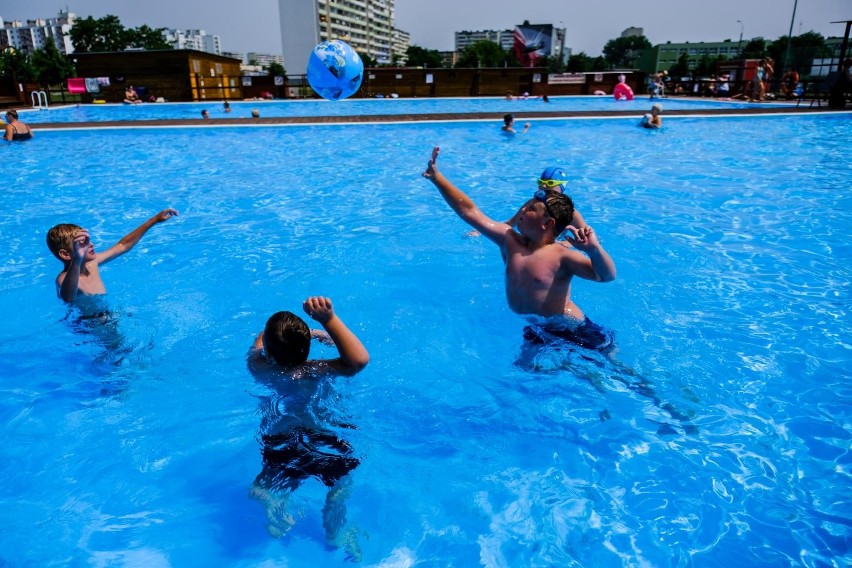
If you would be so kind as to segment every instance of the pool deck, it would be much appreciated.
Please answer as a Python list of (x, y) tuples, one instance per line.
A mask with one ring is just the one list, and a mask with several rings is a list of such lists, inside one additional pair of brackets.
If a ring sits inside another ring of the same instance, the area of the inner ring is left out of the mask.
[[(380, 115), (328, 116), (314, 116), (253, 118), (247, 117), (197, 119), (171, 119), (58, 123), (44, 123), (32, 124), (37, 130), (155, 127), (190, 126), (293, 125), (367, 123), (486, 121), (502, 122), (504, 113), (488, 112), (484, 113), (444, 113)], [(766, 103), (747, 108), (688, 109), (664, 111), (664, 117), (697, 116), (732, 116), (786, 114), (806, 114), (818, 112), (851, 112), (822, 107), (796, 106)], [(513, 113), (517, 122), (546, 119), (613, 118), (638, 117), (639, 113), (635, 110), (588, 111), (545, 111), (527, 112), (517, 111)]]

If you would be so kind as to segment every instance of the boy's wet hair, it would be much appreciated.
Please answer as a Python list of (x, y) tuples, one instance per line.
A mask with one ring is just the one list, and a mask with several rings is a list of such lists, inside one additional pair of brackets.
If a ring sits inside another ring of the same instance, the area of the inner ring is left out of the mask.
[(572, 222), (574, 213), (574, 205), (572, 199), (567, 195), (557, 191), (548, 189), (544, 190), (546, 195), (546, 208), (553, 217), (555, 222), (554, 231), (555, 235), (559, 235)]
[(514, 118), (513, 114), (505, 114), (503, 118), (504, 119), (504, 123), (507, 127), (514, 119)]
[(73, 239), (75, 234), (83, 228), (74, 224), (60, 224), (53, 227), (48, 231), (46, 239), (47, 245), (52, 254), (62, 261), (58, 254), (60, 249), (64, 249), (70, 252), (73, 247)]
[(268, 320), (264, 330), (263, 341), (265, 353), (273, 358), (278, 364), (284, 367), (292, 367), (304, 363), (307, 359), (309, 352), (311, 339), (310, 330), (306, 323), (299, 317), (290, 311), (281, 311), (272, 315)]

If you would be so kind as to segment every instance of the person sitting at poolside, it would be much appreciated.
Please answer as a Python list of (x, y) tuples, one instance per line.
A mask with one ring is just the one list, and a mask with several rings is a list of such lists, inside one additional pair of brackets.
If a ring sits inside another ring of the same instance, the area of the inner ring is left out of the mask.
[(724, 74), (719, 77), (720, 82), (717, 89), (717, 94), (718, 98), (725, 99), (730, 98), (730, 89), (729, 80), (730, 78), (728, 74)]
[(125, 97), (124, 102), (128, 104), (138, 104), (142, 103), (137, 94), (133, 86), (131, 85), (127, 87), (125, 93)]
[[(264, 329), (256, 338), (247, 356), (248, 368), (257, 381), (273, 389), (279, 399), (272, 410), (263, 412), (260, 430), (262, 446), (263, 468), (253, 484), (250, 494), (265, 506), (269, 522), (268, 531), (275, 537), (283, 536), (296, 522), (287, 510), (288, 497), (306, 480), (314, 476), (328, 488), (322, 514), (327, 539), (332, 545), (344, 544), (347, 554), (357, 557), (360, 553), (353, 538), (339, 539), (345, 520), (345, 500), (351, 483), (349, 473), (359, 465), (359, 460), (349, 443), (320, 421), (310, 408), (321, 379), (339, 376), (352, 376), (361, 371), (369, 362), (369, 355), (363, 344), (335, 313), (329, 297), (308, 297), (303, 304), (304, 311), (323, 326), (324, 330), (310, 330), (306, 322), (292, 312), (282, 311), (273, 314), (267, 321)], [(311, 339), (334, 343), (339, 357), (332, 359), (309, 359)]]
[[(573, 203), (569, 197), (557, 191), (545, 189), (536, 192), (534, 202), (523, 209), (515, 230), (510, 225), (493, 220), (484, 214), (473, 201), (439, 172), (436, 163), (440, 149), (435, 147), (423, 175), (436, 186), (447, 203), (459, 217), (499, 247), (504, 261), (506, 294), (510, 310), (527, 317), (531, 325), (524, 330), (525, 339), (532, 343), (560, 343), (564, 341), (587, 348), (606, 351), (614, 347), (611, 333), (589, 320), (584, 313), (571, 299), (571, 283), (574, 276), (598, 282), (607, 282), (616, 279), (615, 263), (599, 242), (596, 234), (590, 226), (579, 228), (570, 224), (574, 214)], [(570, 233), (568, 240), (574, 248), (565, 247), (555, 242), (564, 229)]]
[(115, 245), (100, 253), (96, 253), (90, 239), (89, 231), (74, 224), (59, 224), (49, 230), (47, 236), (47, 247), (63, 264), (63, 269), (56, 278), (56, 291), (59, 298), (70, 303), (75, 302), (79, 295), (102, 295), (107, 292), (99, 273), (99, 267), (131, 250), (148, 230), (155, 225), (168, 220), (179, 213), (173, 209), (168, 208), (155, 215), (120, 240)]
[(662, 125), (662, 118), (661, 114), (662, 110), (662, 106), (659, 102), (652, 105), (650, 114), (645, 114), (642, 119), (641, 124), (644, 128), (653, 129), (659, 129)]
[[(514, 123), (515, 119), (513, 114), (505, 114), (504, 117), (504, 124), (501, 128), (502, 131), (513, 134), (517, 133), (514, 128)], [(522, 133), (526, 133), (530, 127), (530, 123), (526, 122), (522, 131)]]
[(16, 110), (13, 109), (6, 112), (5, 117), (6, 122), (5, 129), (4, 139), (8, 141), (24, 141), (32, 139), (33, 133), (29, 126), (25, 124), (18, 119), (18, 114)]

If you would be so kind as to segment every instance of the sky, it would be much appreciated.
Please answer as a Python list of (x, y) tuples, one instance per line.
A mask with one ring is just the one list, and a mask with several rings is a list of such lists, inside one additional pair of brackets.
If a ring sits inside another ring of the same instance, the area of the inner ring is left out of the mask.
[[(742, 31), (744, 41), (756, 37), (774, 40), (789, 33), (794, 4), (797, 4), (792, 35), (814, 30), (826, 37), (843, 35), (846, 25), (829, 22), (852, 20), (852, 0), (456, 0), (395, 0), (396, 27), (411, 34), (411, 43), (429, 49), (448, 51), (454, 49), (454, 32), (463, 31), (511, 29), (527, 20), (533, 24), (551, 24), (566, 28), (566, 48), (592, 56), (599, 56), (604, 45), (628, 27), (640, 27), (653, 45), (667, 42), (738, 41)], [(77, 0), (70, 2), (51, 0), (0, 0), (0, 17), (5, 21), (55, 17), (65, 7), (78, 16), (99, 18), (109, 14), (118, 16), (125, 27), (137, 27), (144, 24), (157, 28), (204, 29), (208, 34), (220, 36), (223, 51), (281, 54), (281, 45), (278, 0), (242, 0), (235, 2), (216, 0)]]

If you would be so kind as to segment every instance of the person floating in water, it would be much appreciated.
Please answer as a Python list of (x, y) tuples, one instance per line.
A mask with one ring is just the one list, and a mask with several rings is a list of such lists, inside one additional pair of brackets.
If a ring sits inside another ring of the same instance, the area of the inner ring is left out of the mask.
[[(260, 412), (264, 418), (260, 428), (263, 462), (263, 468), (252, 486), (251, 494), (265, 506), (270, 524), (268, 528), (273, 536), (280, 537), (294, 525), (295, 521), (287, 509), (288, 497), (307, 479), (314, 476), (329, 488), (322, 514), (327, 540), (335, 546), (343, 546), (350, 556), (356, 557), (360, 554), (351, 531), (341, 533), (346, 515), (345, 501), (351, 482), (348, 474), (360, 463), (350, 445), (317, 419), (310, 406), (316, 399), (316, 391), (321, 380), (329, 377), (355, 375), (369, 363), (369, 355), (365, 347), (336, 314), (329, 297), (308, 297), (303, 304), (303, 310), (326, 330), (311, 330), (301, 318), (291, 312), (281, 311), (272, 315), (250, 349), (247, 358), (248, 368), (257, 381), (275, 391), (278, 400), (287, 401), (287, 407), (282, 411), (279, 402), (272, 401)], [(333, 343), (340, 355), (333, 359), (308, 359), (312, 339)]]
[(652, 105), (650, 114), (645, 114), (641, 120), (641, 124), (644, 128), (653, 129), (659, 129), (662, 125), (662, 118), (661, 114), (662, 110), (662, 106), (659, 102)]
[(179, 215), (176, 210), (168, 208), (155, 215), (103, 252), (96, 253), (90, 238), (89, 231), (75, 224), (59, 224), (49, 230), (47, 236), (47, 247), (63, 264), (63, 269), (55, 279), (57, 296), (66, 302), (73, 303), (81, 295), (102, 295), (107, 292), (99, 273), (100, 266), (131, 250), (151, 227)]
[[(499, 247), (505, 264), (505, 285), (508, 304), (513, 311), (526, 317), (531, 324), (524, 331), (525, 338), (532, 343), (568, 342), (590, 349), (607, 350), (613, 346), (612, 334), (589, 320), (581, 309), (571, 299), (571, 283), (574, 276), (598, 282), (609, 282), (616, 278), (615, 263), (599, 242), (595, 231), (588, 225), (581, 228), (571, 225), (574, 212), (572, 200), (562, 193), (549, 189), (538, 190), (533, 201), (524, 206), (517, 222), (517, 232), (510, 225), (488, 218), (472, 200), (440, 173), (436, 163), (440, 150), (435, 147), (423, 175), (436, 186), (447, 203), (459, 217)], [(556, 243), (556, 237), (566, 230), (571, 248)]]
[[(517, 132), (514, 128), (515, 119), (513, 114), (505, 114), (504, 117), (504, 124), (501, 128), (502, 131), (507, 133), (516, 134)], [(521, 133), (526, 133), (530, 127), (530, 123), (526, 122), (523, 129)]]

